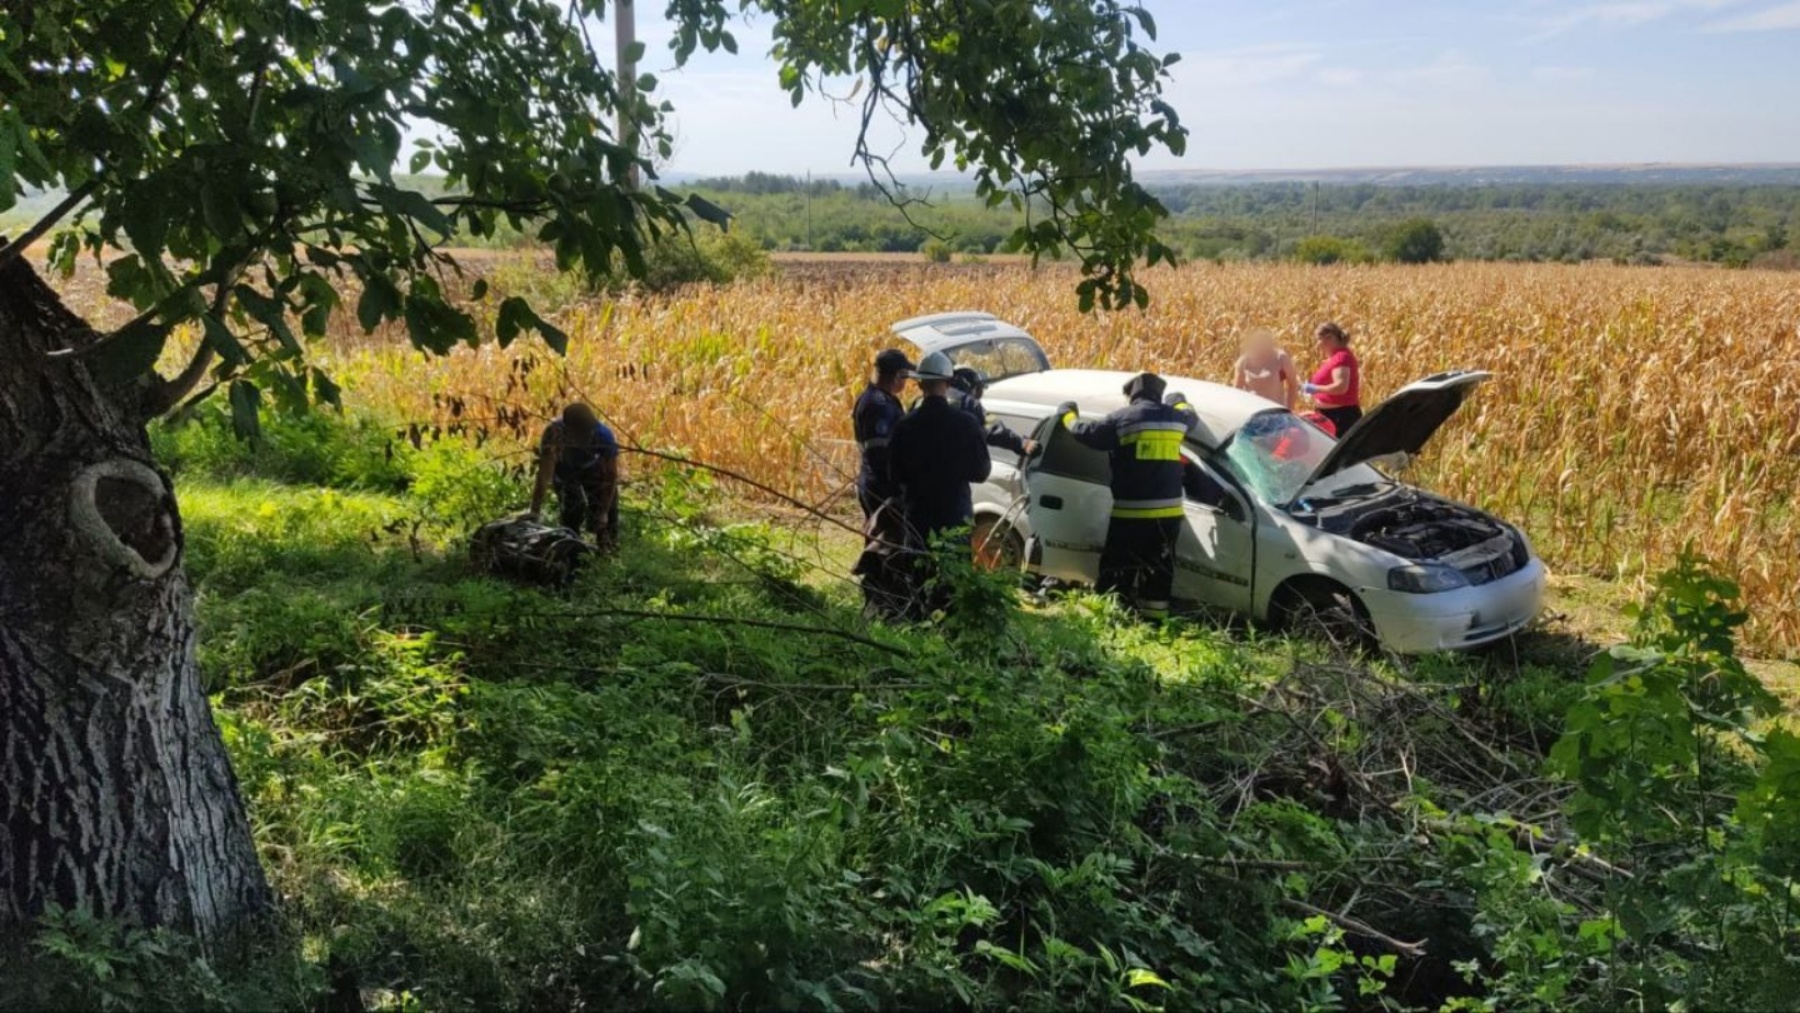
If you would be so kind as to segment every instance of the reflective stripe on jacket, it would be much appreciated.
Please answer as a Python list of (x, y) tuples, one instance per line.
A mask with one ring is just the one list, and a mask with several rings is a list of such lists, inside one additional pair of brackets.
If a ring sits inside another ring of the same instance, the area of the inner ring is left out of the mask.
[(1183, 463), (1180, 450), (1193, 416), (1152, 399), (1138, 399), (1098, 421), (1082, 421), (1066, 413), (1063, 422), (1075, 438), (1086, 446), (1109, 453), (1111, 468), (1111, 488), (1114, 499), (1112, 516), (1123, 519), (1148, 519), (1183, 516)]

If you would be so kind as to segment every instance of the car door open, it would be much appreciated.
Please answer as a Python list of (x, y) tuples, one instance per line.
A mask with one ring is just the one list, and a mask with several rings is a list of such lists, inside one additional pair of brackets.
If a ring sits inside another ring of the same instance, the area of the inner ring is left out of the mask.
[(1211, 469), (1190, 454), (1183, 455), (1190, 470), (1184, 482), (1184, 523), (1178, 544), (1174, 597), (1247, 614), (1251, 609), (1255, 543), (1252, 526), (1254, 514), (1242, 495), (1219, 478)]
[(1032, 536), (1027, 548), (1028, 568), (1049, 577), (1092, 584), (1097, 580), (1100, 554), (1104, 545), (1111, 508), (1110, 464), (1106, 455), (1080, 444), (1055, 415), (1044, 420), (1032, 434), (1041, 451), (1027, 464), (1025, 482), (1028, 515)]

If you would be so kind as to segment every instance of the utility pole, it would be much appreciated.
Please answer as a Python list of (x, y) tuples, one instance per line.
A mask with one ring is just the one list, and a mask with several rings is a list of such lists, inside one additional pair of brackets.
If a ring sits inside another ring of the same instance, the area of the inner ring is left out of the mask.
[[(635, 119), (637, 69), (633, 53), (636, 43), (634, 0), (614, 0), (614, 6), (618, 102), (617, 117), (617, 139), (619, 144), (629, 150), (634, 159), (638, 152), (637, 135)], [(637, 168), (634, 162), (628, 170), (627, 186), (635, 189), (639, 181)]]
[(1319, 234), (1319, 201), (1320, 183), (1315, 180), (1313, 187), (1313, 199), (1312, 232), (1315, 236)]
[(813, 231), (812, 204), (813, 190), (811, 169), (807, 173), (806, 196), (806, 247), (809, 252), (813, 250)]

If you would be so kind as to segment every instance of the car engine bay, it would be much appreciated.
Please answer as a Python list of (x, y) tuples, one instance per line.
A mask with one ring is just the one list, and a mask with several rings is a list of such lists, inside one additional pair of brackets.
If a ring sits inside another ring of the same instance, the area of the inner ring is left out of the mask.
[(1331, 527), (1345, 536), (1409, 560), (1439, 563), (1457, 568), (1475, 586), (1510, 575), (1526, 565), (1530, 557), (1523, 539), (1512, 529), (1484, 513), (1468, 507), (1416, 493), (1402, 494), (1350, 515)]

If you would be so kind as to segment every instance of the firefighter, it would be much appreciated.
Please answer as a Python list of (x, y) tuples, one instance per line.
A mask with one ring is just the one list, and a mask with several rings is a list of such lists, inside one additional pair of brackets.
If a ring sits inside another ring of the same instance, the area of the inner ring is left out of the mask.
[(1097, 590), (1101, 593), (1117, 593), (1143, 617), (1157, 620), (1168, 616), (1173, 582), (1176, 547), (1183, 519), (1184, 463), (1180, 450), (1193, 416), (1161, 402), (1166, 383), (1159, 376), (1146, 372), (1132, 378), (1123, 388), (1129, 404), (1099, 421), (1079, 421), (1077, 406), (1071, 402), (1058, 409), (1063, 423), (1080, 443), (1110, 454), (1113, 508), (1101, 559)]
[[(969, 412), (954, 407), (947, 398), (953, 376), (949, 358), (939, 351), (924, 356), (914, 373), (923, 395), (916, 407), (896, 425), (889, 455), (890, 479), (902, 493), (910, 546), (928, 551), (939, 538), (961, 531), (960, 538), (965, 544), (973, 512), (971, 484), (987, 480), (991, 463), (982, 429)], [(922, 587), (932, 573), (929, 562), (915, 569), (915, 587)], [(945, 602), (926, 602), (935, 609)]]
[(1184, 416), (1191, 430), (1198, 426), (1198, 415), (1183, 392), (1170, 392), (1163, 400), (1164, 404), (1173, 408)]
[(575, 531), (592, 530), (597, 545), (606, 550), (615, 547), (618, 539), (618, 443), (611, 429), (600, 421), (593, 407), (580, 403), (567, 406), (560, 417), (546, 428), (540, 441), (539, 456), (529, 515), (534, 520), (540, 518), (546, 491), (553, 484), (558, 498), (560, 525)]
[(895, 427), (905, 413), (900, 396), (913, 365), (899, 349), (887, 349), (878, 354), (874, 361), (875, 376), (855, 402), (852, 415), (853, 433), (860, 452), (861, 464), (857, 480), (857, 494), (866, 524), (883, 502), (894, 496), (896, 489), (890, 485), (888, 463), (889, 445)]
[(1014, 431), (1003, 422), (990, 420), (981, 401), (986, 387), (985, 378), (975, 369), (968, 367), (956, 367), (953, 372), (952, 384), (946, 398), (954, 406), (970, 414), (981, 428), (987, 445), (1009, 450), (1016, 454), (1028, 456), (1036, 452), (1036, 442)]

